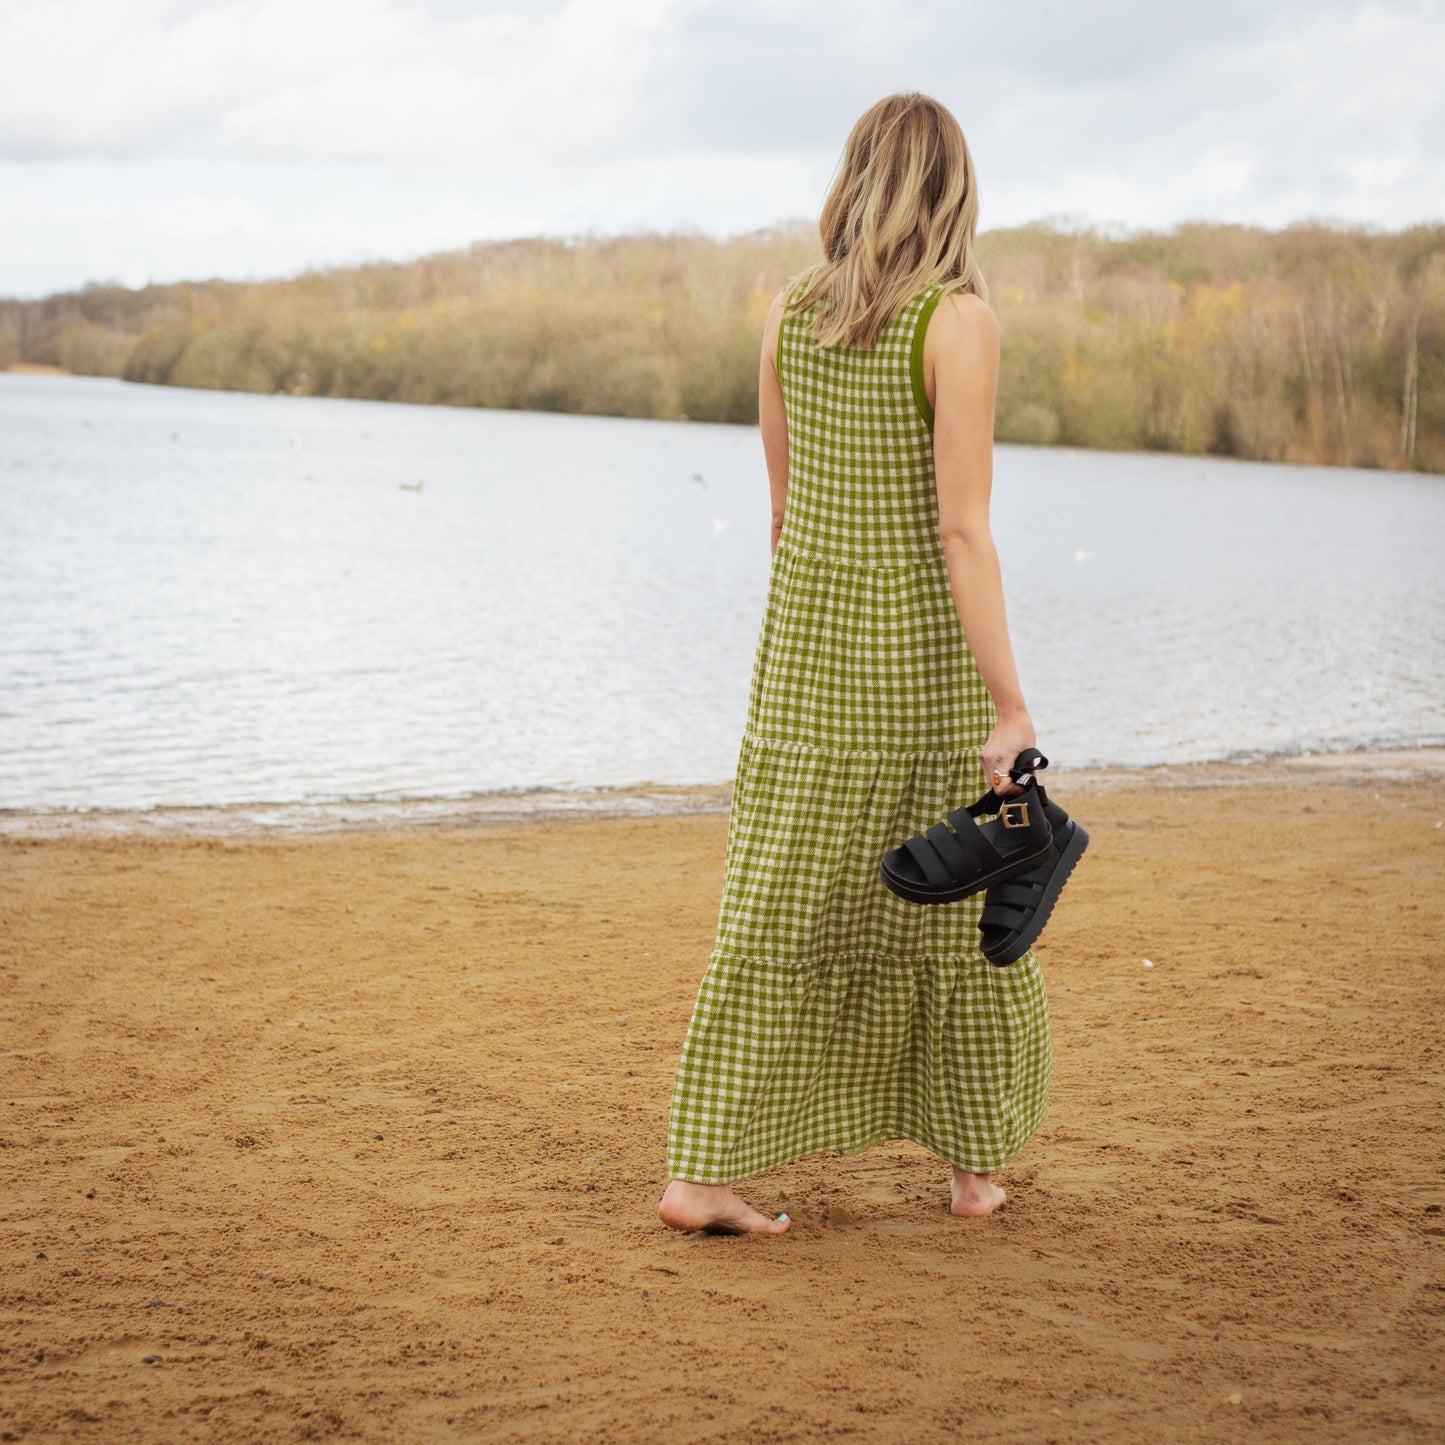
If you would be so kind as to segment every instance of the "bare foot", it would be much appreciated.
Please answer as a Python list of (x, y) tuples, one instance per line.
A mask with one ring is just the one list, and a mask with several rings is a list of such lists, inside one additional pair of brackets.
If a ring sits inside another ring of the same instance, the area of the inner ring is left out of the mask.
[(988, 1174), (968, 1173), (956, 1168), (953, 1173), (951, 1211), (955, 1215), (963, 1217), (978, 1217), (994, 1213), (1005, 1204), (1007, 1196), (1003, 1188), (992, 1182)]
[(773, 1220), (754, 1210), (734, 1194), (730, 1186), (722, 1185), (703, 1185), (674, 1179), (667, 1187), (659, 1205), (659, 1214), (664, 1223), (677, 1230), (737, 1234), (745, 1233), (782, 1234), (789, 1228), (790, 1222), (786, 1213)]

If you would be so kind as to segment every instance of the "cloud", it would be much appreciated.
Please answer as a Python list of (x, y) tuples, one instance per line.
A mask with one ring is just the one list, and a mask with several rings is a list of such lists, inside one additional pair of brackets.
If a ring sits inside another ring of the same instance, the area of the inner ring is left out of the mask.
[(1271, 29), (1295, 26), (1306, 16), (1316, 25), (1356, 7), (1350, 0), (1215, 0), (1210, 6), (1176, 7), (1149, 0), (1092, 0), (1085, 6), (1061, 0), (1016, 0), (1009, 4), (881, 3), (877, 0), (706, 0), (674, 7), (674, 23), (660, 41), (647, 87), (655, 101), (649, 121), (666, 115), (668, 123), (650, 133), (673, 144), (770, 150), (784, 144), (837, 146), (851, 119), (891, 89), (917, 88), (937, 94), (963, 115), (979, 116), (983, 96), (1012, 110), (1041, 96), (1070, 97), (1098, 87), (1140, 87), (1146, 94), (1165, 89), (1175, 71), (1196, 57), (1247, 47)]
[(1045, 213), (1050, 195), (1059, 196), (1059, 209), (1139, 225), (1193, 217), (1216, 217), (1278, 225), (1310, 215), (1394, 225), (1441, 214), (1445, 185), (1445, 117), (1437, 59), (1445, 50), (1445, 19), (1436, 8), (1366, 5), (1347, 10), (1338, 6), (1303, 28), (1290, 16), (1251, 36), (1182, 54), (1162, 79), (1140, 74), (1127, 83), (1089, 78), (1066, 90), (1034, 84), (1006, 99), (996, 78), (982, 78), (995, 91), (996, 107), (983, 107), (981, 170), (1003, 186), (1012, 220)]
[(660, 168), (646, 161), (619, 161), (603, 167), (578, 164), (556, 171), (553, 185), (542, 191), (525, 174), (474, 180), (418, 173), (398, 176), (362, 163), (214, 161), (194, 158), (146, 163), (74, 160), (39, 166), (0, 163), (0, 295), (35, 296), (101, 279), (128, 284), (215, 277), (253, 279), (294, 274), (304, 269), (382, 259), (399, 260), (466, 245), (477, 239), (545, 234), (566, 235), (690, 227), (715, 234), (737, 232), (801, 210), (822, 191), (826, 169), (812, 173), (791, 158), (693, 157), (685, 168)]
[(589, 153), (606, 144), (626, 122), (649, 41), (666, 19), (667, 0), (578, 0), (550, 7), (420, 6), (392, 0), (243, 0), (197, 7), (158, 0), (45, 0), (0, 11), (0, 155), (10, 159), (143, 158), (195, 152), (249, 158), (476, 162), (504, 147), (519, 155)]
[(100, 276), (266, 275), (384, 255), (407, 256), (484, 237), (688, 226), (729, 233), (816, 211), (850, 123), (879, 94), (914, 87), (938, 95), (960, 116), (979, 164), (985, 227), (1060, 215), (1145, 227), (1199, 216), (1276, 225), (1315, 214), (1394, 225), (1440, 216), (1445, 188), (1445, 92), (1436, 74), (1445, 46), (1445, 8), (1436, 0), (1232, 0), (1182, 9), (1147, 0), (1023, 0), (991, 5), (892, 0), (329, 0), (14, 0), (0, 8), (0, 293), (27, 294)]
[(574, 0), (526, 6), (393, 0), (239, 0), (211, 5), (164, 0), (23, 0), (0, 11), (0, 157), (138, 159), (192, 152), (240, 158), (378, 160), (434, 166), (678, 151), (765, 153), (836, 148), (850, 120), (887, 89), (915, 86), (934, 91), (977, 119), (999, 106), (1015, 122), (1065, 106), (1075, 111), (1070, 132), (1088, 134), (1093, 119), (1125, 105), (1135, 118), (1206, 100), (1254, 57), (1327, 75), (1354, 88), (1331, 48), (1334, 36), (1392, 32), (1407, 48), (1384, 59), (1431, 53), (1422, 43), (1445, 35), (1438, 5), (1361, 6), (1348, 0), (1218, 0), (1210, 7), (1167, 7), (1154, 0), (1096, 0), (1084, 7), (1048, 0), (989, 6), (893, 0)]

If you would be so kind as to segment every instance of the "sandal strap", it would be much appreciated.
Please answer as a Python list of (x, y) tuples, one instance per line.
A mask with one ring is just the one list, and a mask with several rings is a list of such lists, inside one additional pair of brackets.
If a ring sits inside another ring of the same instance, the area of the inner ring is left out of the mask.
[(1007, 932), (1012, 932), (1022, 927), (1031, 916), (1031, 908), (1021, 908), (999, 903), (989, 903), (980, 915), (979, 926), (981, 930), (996, 929)]
[(995, 885), (989, 889), (986, 898), (986, 906), (1000, 905), (1022, 909), (1037, 907), (1045, 888), (1045, 881), (1031, 882), (1016, 878)]
[(923, 834), (932, 845), (948, 872), (956, 880), (969, 874), (969, 859), (963, 844), (943, 823), (931, 825)]
[(932, 887), (941, 888), (955, 881), (936, 848), (926, 835), (919, 833), (905, 840), (902, 846), (920, 867), (928, 884)]
[(1028, 804), (1029, 826), (1030, 833), (1037, 833), (1047, 826), (1052, 830), (1046, 812), (1048, 801), (1036, 779), (1031, 779), (1023, 785), (1022, 791), (1006, 796), (1000, 796), (990, 789), (975, 802), (949, 815), (949, 821), (954, 822), (956, 815), (966, 815), (974, 819), (999, 814), (1003, 809), (1012, 805)]
[(946, 835), (946, 842), (938, 849), (945, 857), (956, 860), (953, 864), (955, 872), (964, 877), (992, 872), (1000, 862), (998, 851), (976, 823), (965, 817), (961, 826), (955, 824), (952, 829), (941, 823), (932, 826), (926, 834), (933, 840), (936, 833), (941, 832)]

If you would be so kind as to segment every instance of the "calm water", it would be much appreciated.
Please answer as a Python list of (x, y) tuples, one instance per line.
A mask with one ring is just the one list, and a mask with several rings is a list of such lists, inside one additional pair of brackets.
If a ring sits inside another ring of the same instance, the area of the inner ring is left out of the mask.
[[(767, 570), (767, 498), (760, 446), (753, 429), (186, 391), (94, 379), (0, 375), (0, 807), (49, 809), (454, 796), (533, 787), (726, 781), (735, 760)], [(997, 452), (995, 517), (1017, 650), (1043, 747), (1059, 765), (1162, 762), (1445, 742), (1445, 478), (1005, 446)]]

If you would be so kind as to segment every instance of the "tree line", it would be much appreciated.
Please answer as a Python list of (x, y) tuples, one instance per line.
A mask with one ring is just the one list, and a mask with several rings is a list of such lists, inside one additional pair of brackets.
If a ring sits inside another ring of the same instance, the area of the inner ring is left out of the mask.
[[(130, 288), (104, 282), (37, 300), (0, 300), (0, 367), (29, 363), (156, 384), (486, 407), (736, 422), (755, 421), (758, 336), (772, 294), (818, 255), (816, 230), (800, 221), (721, 241), (693, 234), (488, 242), (412, 261), (313, 270), (293, 278), (250, 282), (215, 280)], [(1310, 222), (1275, 230), (1195, 222), (1164, 231), (1117, 233), (1036, 224), (982, 233), (980, 259), (1004, 336), (996, 437), (1009, 441), (1445, 471), (1445, 225), (1421, 225), (1394, 232)]]

